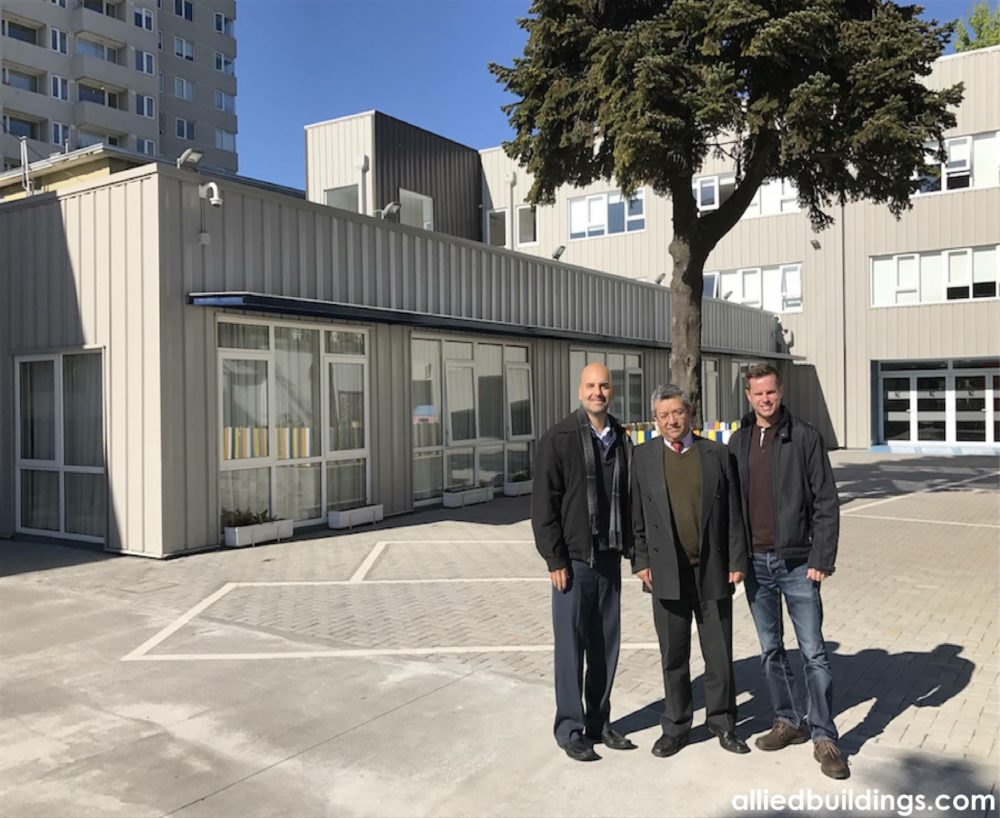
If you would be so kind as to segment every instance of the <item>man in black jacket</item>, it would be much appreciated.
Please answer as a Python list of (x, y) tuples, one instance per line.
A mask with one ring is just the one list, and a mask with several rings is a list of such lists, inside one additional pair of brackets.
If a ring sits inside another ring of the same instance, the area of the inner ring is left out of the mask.
[[(814, 755), (825, 775), (840, 780), (850, 774), (837, 746), (838, 734), (833, 721), (832, 674), (822, 632), (821, 583), (834, 572), (839, 532), (839, 503), (831, 465), (819, 432), (782, 407), (783, 389), (779, 371), (764, 363), (751, 367), (746, 375), (746, 394), (752, 409), (728, 444), (738, 463), (744, 519), (747, 525), (752, 552), (746, 592), (761, 646), (763, 668), (775, 715), (773, 728), (754, 742), (759, 749), (772, 751), (813, 739)], [(783, 642), (782, 598), (793, 624), (803, 662), (808, 709), (803, 709), (801, 688), (790, 667)]]
[(579, 394), (581, 408), (548, 430), (539, 442), (534, 473), (531, 516), (536, 547), (548, 566), (552, 587), (556, 713), (554, 731), (557, 743), (573, 760), (590, 761), (600, 759), (589, 740), (603, 742), (608, 749), (635, 749), (635, 745), (610, 727), (610, 695), (620, 647), (621, 556), (631, 551), (628, 491), (630, 439), (608, 411), (613, 394), (610, 372), (603, 364), (590, 364), (581, 371)]
[(635, 449), (632, 472), (632, 499), (634, 542), (633, 570), (652, 592), (654, 622), (660, 645), (665, 693), (664, 711), (661, 720), (663, 735), (653, 744), (652, 753), (660, 758), (673, 755), (687, 743), (693, 717), (690, 655), (692, 618), (696, 621), (705, 667), (706, 726), (727, 751), (743, 754), (750, 750), (734, 731), (737, 709), (732, 657), (732, 599), (734, 584), (742, 581), (747, 570), (747, 548), (740, 510), (738, 488), (731, 454), (721, 444), (692, 435), (693, 407), (683, 391), (675, 385), (662, 385), (655, 390), (650, 401), (659, 435)]

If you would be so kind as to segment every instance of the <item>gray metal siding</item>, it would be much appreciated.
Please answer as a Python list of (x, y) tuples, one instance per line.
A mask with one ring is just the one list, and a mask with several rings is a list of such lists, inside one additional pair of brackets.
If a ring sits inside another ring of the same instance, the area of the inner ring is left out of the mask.
[(78, 350), (84, 346), (103, 349), (104, 422), (109, 513), (105, 548), (154, 555), (162, 553), (160, 392), (157, 197), (158, 180), (147, 169), (122, 174), (79, 191), (40, 196), (0, 207), (0, 300), (6, 313), (0, 341), (3, 432), (0, 438), (2, 504), (0, 508), (0, 533), (10, 534), (14, 527), (13, 374), (12, 355)]
[(411, 333), (408, 328), (400, 326), (377, 325), (371, 330), (370, 373), (370, 414), (372, 421), (370, 447), (371, 503), (383, 504), (385, 515), (397, 514), (412, 509), (412, 468), (408, 467), (412, 449), (410, 405), (411, 362), (410, 341)]
[(380, 113), (376, 111), (374, 118), (375, 165), (374, 180), (375, 201), (371, 203), (373, 211), (399, 199), (399, 188), (433, 197), (434, 230), (472, 240), (481, 240), (481, 165), (478, 151)]

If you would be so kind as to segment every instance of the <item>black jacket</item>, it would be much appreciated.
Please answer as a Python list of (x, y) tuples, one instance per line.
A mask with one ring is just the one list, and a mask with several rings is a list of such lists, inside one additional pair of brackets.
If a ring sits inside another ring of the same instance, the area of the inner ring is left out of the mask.
[[(820, 434), (815, 428), (783, 409), (776, 436), (771, 449), (770, 469), (774, 527), (774, 543), (777, 556), (784, 559), (808, 559), (808, 567), (830, 573), (834, 572), (839, 538), (839, 501), (831, 465)], [(755, 436), (755, 416), (751, 411), (741, 420), (741, 427), (730, 437), (729, 448), (737, 460), (744, 522), (748, 527), (749, 448)]]
[[(575, 412), (550, 428), (539, 441), (535, 462), (531, 503), (531, 519), (536, 547), (551, 571), (567, 567), (571, 558), (591, 563), (595, 546), (588, 512), (586, 469), (580, 435), (579, 415)], [(631, 554), (632, 530), (628, 497), (628, 473), (627, 468), (621, 477), (620, 493), (622, 505), (621, 520), (625, 557)], [(630, 441), (618, 421), (609, 415), (609, 421), (616, 434), (616, 445), (625, 446), (626, 457), (630, 452)]]
[[(747, 572), (748, 564), (747, 543), (741, 517), (739, 492), (733, 458), (723, 445), (695, 436), (693, 446), (699, 457), (701, 469), (700, 561), (697, 570), (701, 598), (711, 600), (724, 599), (733, 593), (734, 587), (729, 581), (729, 571)], [(676, 600), (681, 598), (679, 561), (680, 547), (674, 540), (674, 530), (663, 465), (663, 438), (655, 437), (636, 448), (633, 456), (631, 493), (634, 540), (633, 572), (651, 568), (654, 596), (661, 599)]]

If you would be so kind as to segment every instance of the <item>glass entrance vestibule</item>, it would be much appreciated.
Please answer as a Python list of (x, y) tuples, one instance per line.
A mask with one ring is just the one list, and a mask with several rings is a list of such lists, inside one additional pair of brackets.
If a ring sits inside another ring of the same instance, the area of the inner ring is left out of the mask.
[(878, 391), (879, 442), (891, 445), (972, 445), (976, 444), (1000, 446), (1000, 361), (993, 359), (881, 362), (878, 368)]

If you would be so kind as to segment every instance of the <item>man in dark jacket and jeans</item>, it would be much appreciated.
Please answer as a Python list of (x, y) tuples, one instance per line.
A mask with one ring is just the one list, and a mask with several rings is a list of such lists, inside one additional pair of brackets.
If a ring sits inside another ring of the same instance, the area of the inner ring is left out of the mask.
[(582, 369), (579, 390), (580, 409), (549, 429), (539, 442), (534, 471), (531, 516), (536, 547), (548, 566), (552, 587), (556, 713), (554, 731), (557, 744), (575, 761), (599, 760), (590, 741), (602, 741), (607, 749), (635, 749), (635, 745), (610, 727), (610, 695), (620, 648), (621, 557), (631, 555), (631, 530), (628, 495), (630, 442), (621, 426), (608, 412), (613, 393), (610, 372), (604, 365), (594, 363)]
[[(758, 749), (772, 751), (813, 739), (815, 757), (828, 777), (844, 779), (850, 774), (837, 746), (838, 733), (833, 721), (832, 675), (822, 632), (821, 583), (834, 571), (839, 535), (839, 503), (831, 465), (819, 432), (782, 407), (783, 390), (780, 373), (771, 364), (755, 364), (746, 374), (746, 394), (752, 409), (728, 444), (738, 463), (744, 515), (753, 554), (746, 582), (747, 597), (761, 646), (763, 668), (776, 718), (771, 731), (756, 740)], [(808, 709), (803, 710), (801, 688), (790, 667), (783, 642), (782, 597), (794, 627), (804, 667)]]

